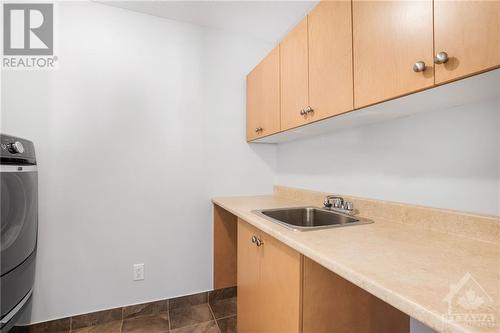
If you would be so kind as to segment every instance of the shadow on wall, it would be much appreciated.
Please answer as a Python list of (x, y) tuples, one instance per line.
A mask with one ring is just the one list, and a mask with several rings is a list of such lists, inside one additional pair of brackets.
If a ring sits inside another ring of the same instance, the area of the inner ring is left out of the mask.
[[(500, 214), (499, 200), (500, 178), (500, 101), (495, 99), (438, 111), (423, 113), (396, 120), (278, 145), (276, 180), (279, 184), (354, 195), (490, 214)], [(468, 206), (471, 195), (477, 196), (475, 201), (483, 201)]]
[(251, 150), (265, 165), (274, 170), (276, 169), (276, 144), (268, 144), (250, 143), (249, 146)]

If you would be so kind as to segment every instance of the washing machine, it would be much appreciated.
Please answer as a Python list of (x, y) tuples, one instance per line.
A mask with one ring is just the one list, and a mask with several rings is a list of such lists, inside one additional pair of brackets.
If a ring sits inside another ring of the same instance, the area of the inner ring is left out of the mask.
[(37, 245), (38, 213), (38, 185), (37, 164), (35, 155), (34, 144), (28, 140), (13, 136), (0, 134), (0, 175), (1, 191), (0, 195), (1, 231), (0, 246), (1, 250), (0, 267), (1, 274), (0, 281), (0, 332), (5, 333), (13, 326), (26, 308), (32, 294), (35, 274), (35, 261)]

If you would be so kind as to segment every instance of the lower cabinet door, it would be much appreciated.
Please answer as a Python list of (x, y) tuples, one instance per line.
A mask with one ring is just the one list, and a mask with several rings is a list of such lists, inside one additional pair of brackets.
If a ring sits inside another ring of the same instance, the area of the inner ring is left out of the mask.
[(302, 273), (302, 255), (281, 242), (270, 236), (263, 234), (261, 238), (263, 243), (259, 248), (261, 261), (260, 292), (259, 308), (261, 312), (261, 332), (286, 333), (297, 333), (301, 332), (301, 295)]
[(275, 239), (263, 233), (243, 220), (238, 221), (238, 261), (237, 268), (238, 286), (237, 309), (237, 333), (299, 333), (301, 329), (301, 292), (302, 270), (302, 255)]
[(257, 245), (252, 240), (253, 237), (258, 237), (258, 230), (243, 220), (238, 219), (237, 243), (237, 291), (238, 295), (237, 300), (237, 332), (241, 333), (252, 332), (263, 332), (260, 325), (261, 321), (261, 317), (259, 313), (260, 309), (260, 272), (260, 260)]

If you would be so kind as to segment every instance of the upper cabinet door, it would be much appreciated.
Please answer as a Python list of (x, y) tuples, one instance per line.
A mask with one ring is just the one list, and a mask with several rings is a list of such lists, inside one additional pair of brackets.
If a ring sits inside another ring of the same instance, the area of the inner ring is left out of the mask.
[(355, 109), (410, 93), (429, 87), (434, 84), (433, 69), (433, 7), (432, 0), (418, 1), (373, 1), (353, 0), (353, 39), (354, 61), (354, 93)]
[[(492, 68), (500, 66), (500, 1), (450, 1), (434, 0), (434, 38), (436, 54), (446, 52), (448, 60), (444, 63), (437, 62), (435, 66), (436, 83), (442, 83)], [(439, 59), (441, 62), (447, 57), (443, 57)]]
[(280, 128), (280, 80), (279, 47), (275, 47), (247, 76), (247, 140), (250, 141), (265, 136), (279, 132)]
[(286, 36), (280, 44), (281, 74), (281, 129), (284, 130), (302, 125), (308, 121), (306, 116), (301, 113), (308, 105), (308, 73), (307, 16)]
[(310, 120), (318, 120), (353, 110), (352, 36), (351, 7), (351, 1), (322, 1), (311, 11), (308, 18), (309, 54), (309, 100), (312, 111), (309, 116)]

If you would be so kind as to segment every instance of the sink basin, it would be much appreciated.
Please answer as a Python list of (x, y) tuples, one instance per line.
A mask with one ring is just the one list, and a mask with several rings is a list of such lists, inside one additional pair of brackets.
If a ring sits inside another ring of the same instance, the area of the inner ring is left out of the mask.
[(292, 230), (299, 231), (313, 230), (347, 226), (374, 223), (371, 220), (359, 217), (356, 217), (338, 212), (332, 210), (314, 207), (295, 207), (293, 208), (267, 209), (254, 211), (254, 213), (271, 221), (282, 225)]

